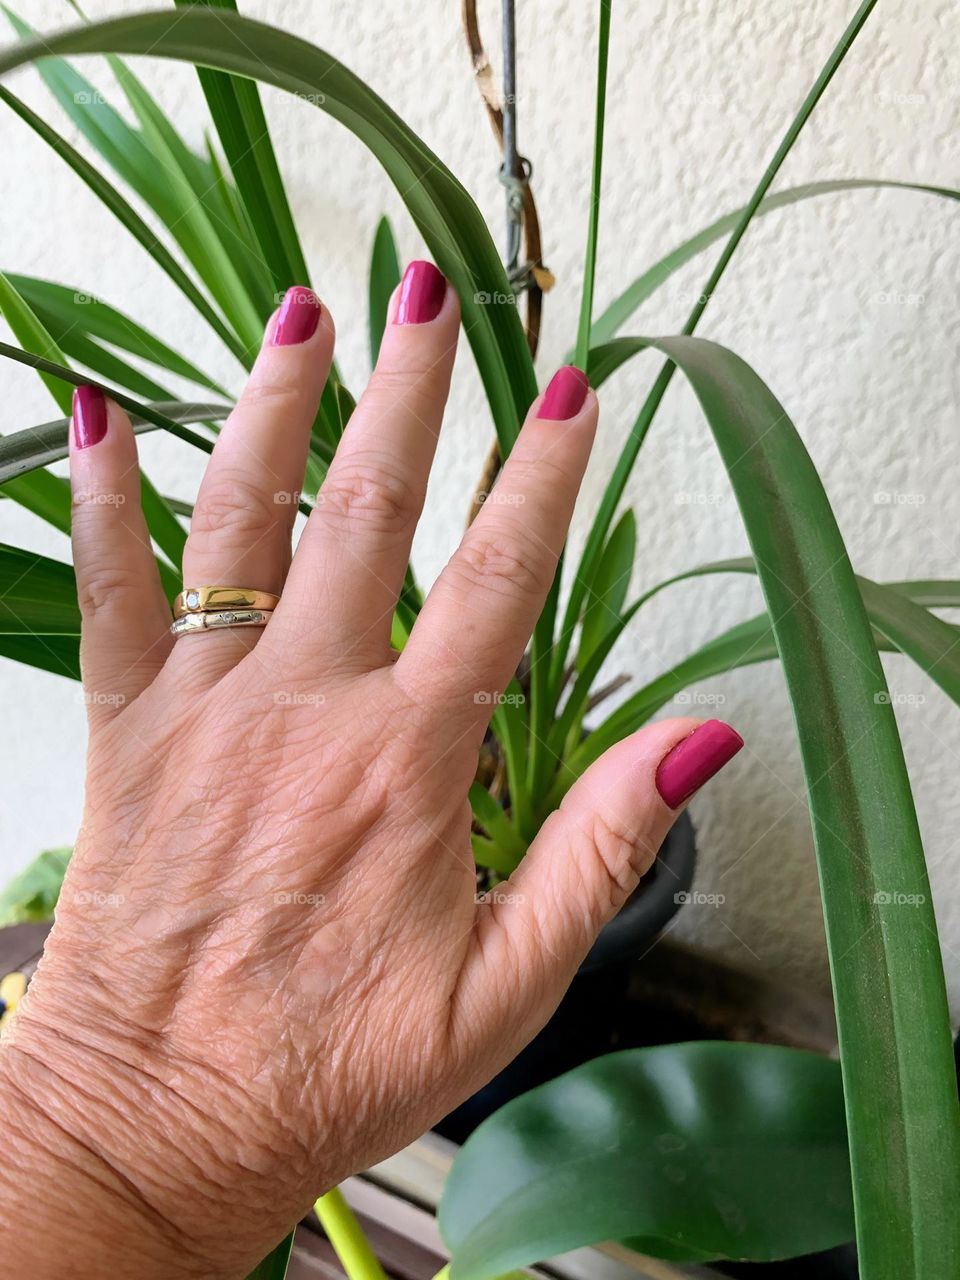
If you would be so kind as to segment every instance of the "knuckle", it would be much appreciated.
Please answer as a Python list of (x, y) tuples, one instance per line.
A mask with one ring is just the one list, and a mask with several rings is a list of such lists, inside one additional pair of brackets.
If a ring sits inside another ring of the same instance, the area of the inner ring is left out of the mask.
[(278, 414), (294, 409), (301, 400), (302, 392), (299, 380), (286, 380), (280, 377), (259, 377), (250, 381), (244, 390), (238, 407), (241, 412), (248, 409), (258, 410), (265, 408)]
[(601, 872), (609, 893), (610, 905), (618, 908), (636, 886), (642, 874), (647, 870), (652, 859), (648, 854), (644, 842), (638, 838), (638, 833), (612, 821), (607, 815), (597, 812), (592, 815), (582, 836), (588, 852)]
[(401, 400), (406, 401), (418, 396), (434, 396), (438, 386), (445, 381), (445, 372), (435, 358), (406, 353), (402, 366), (393, 367), (389, 366), (375, 368), (368, 385), (368, 389), (373, 398), (391, 401)]
[(87, 569), (77, 577), (77, 593), (79, 606), (83, 617), (91, 616), (108, 608), (116, 607), (121, 600), (132, 593), (142, 591), (142, 575), (118, 565), (102, 565)]
[(357, 458), (331, 470), (321, 490), (317, 504), (323, 519), (331, 518), (345, 522), (361, 521), (378, 533), (393, 534), (404, 532), (415, 518), (419, 509), (419, 501), (408, 483), (382, 460), (369, 458)]
[(227, 473), (210, 479), (203, 487), (191, 521), (191, 538), (226, 540), (245, 540), (252, 536), (260, 536), (276, 524), (285, 527), (291, 507), (278, 507), (273, 500), (257, 483), (236, 473)]
[(545, 556), (543, 550), (535, 545), (529, 535), (507, 530), (484, 532), (478, 530), (467, 539), (451, 563), (455, 572), (469, 587), (497, 593), (541, 599), (549, 589), (554, 569), (553, 559)]

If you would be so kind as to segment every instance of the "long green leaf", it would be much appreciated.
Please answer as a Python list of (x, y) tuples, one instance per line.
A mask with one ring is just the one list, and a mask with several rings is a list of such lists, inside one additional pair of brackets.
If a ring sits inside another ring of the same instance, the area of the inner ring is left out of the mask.
[(61, 348), (70, 355), (68, 344), (72, 334), (79, 330), (86, 336), (129, 353), (173, 375), (177, 375), (226, 398), (230, 393), (189, 360), (124, 313), (108, 304), (90, 291), (15, 273), (6, 273), (9, 280), (42, 320)]
[(620, 1239), (650, 1255), (690, 1262), (725, 1258), (763, 1261), (813, 1252), (845, 1242), (854, 1232), (841, 1074), (837, 1063), (814, 1054), (778, 1046), (696, 1041), (632, 1050), (600, 1057), (508, 1103), (479, 1127), (458, 1153), (446, 1182), (439, 1212), (440, 1231), (452, 1253), (451, 1280), (480, 1280), (587, 1245)]
[[(960, 1122), (940, 955), (922, 847), (893, 713), (864, 604), (820, 480), (787, 414), (760, 379), (736, 356), (713, 343), (685, 336), (651, 342), (686, 374), (703, 408), (733, 486), (754, 555), (795, 715), (809, 796), (835, 993), (851, 1142), (861, 1264), (864, 1280), (950, 1275), (960, 1268), (960, 1221), (952, 1208), (960, 1194)], [(918, 1025), (925, 1027), (922, 1048), (912, 1030)]]
[[(12, 479), (63, 459), (69, 453), (68, 438), (70, 419), (65, 417), (22, 430), (0, 439), (0, 485), (5, 485)], [(177, 424), (222, 420), (230, 411), (230, 406), (179, 401), (158, 401), (149, 406), (161, 420), (167, 419)], [(161, 430), (161, 422), (147, 419), (138, 413), (131, 412), (131, 421), (136, 434)], [(197, 435), (196, 445), (208, 453), (212, 445)]]
[(0, 98), (55, 151), (98, 197), (176, 285), (241, 363), (248, 367), (252, 359), (240, 339), (228, 327), (198, 287), (158, 237), (128, 202), (102, 175), (99, 170), (63, 139), (37, 114), (1, 85)]
[[(688, 239), (645, 271), (614, 299), (593, 323), (591, 329), (591, 368), (593, 368), (598, 349), (609, 342), (643, 303), (676, 272), (700, 253), (735, 230), (746, 214), (745, 206), (721, 217)], [(960, 199), (960, 190), (926, 184), (869, 178), (821, 181), (801, 185), (768, 195), (760, 201), (753, 216), (759, 218), (784, 207), (834, 193), (864, 190), (893, 189), (933, 195), (956, 201)], [(598, 370), (600, 380), (609, 375)], [(591, 373), (591, 385), (598, 385)]]
[[(531, 728), (527, 785), (534, 799), (542, 794), (549, 776), (551, 762), (547, 746), (561, 681), (552, 661), (555, 631), (565, 557), (561, 553), (545, 604), (537, 620), (532, 637), (530, 655)], [(588, 225), (577, 341), (577, 364), (582, 371), (587, 369), (598, 244), (608, 57), (612, 0), (599, 0), (599, 10), (593, 152)]]
[(615, 624), (621, 613), (629, 586), (636, 552), (636, 521), (632, 510), (627, 509), (613, 530), (601, 557), (596, 578), (588, 591), (576, 663), (577, 671), (582, 671), (592, 654)]
[(387, 311), (390, 298), (400, 281), (401, 275), (398, 252), (388, 218), (382, 216), (377, 227), (370, 261), (368, 293), (368, 312), (369, 344), (371, 367), (376, 364), (387, 319)]
[[(573, 582), (558, 640), (552, 655), (551, 685), (558, 696), (569, 649), (582, 609), (585, 586), (591, 581), (612, 521), (640, 449), (674, 373), (674, 366), (668, 362), (658, 374), (618, 459), (589, 532)], [(793, 146), (875, 6), (876, 0), (862, 1), (789, 126), (749, 200), (740, 213), (720, 256), (688, 318), (682, 333), (692, 335), (752, 220)]]
[(471, 344), (486, 391), (503, 453), (508, 453), (527, 408), (536, 395), (536, 384), (523, 330), (510, 290), (497, 250), (475, 203), (446, 167), (381, 99), (330, 55), (297, 37), (226, 11), (215, 13), (195, 7), (173, 13), (150, 13), (107, 21), (25, 42), (0, 57), (0, 74), (22, 64), (55, 55), (111, 52), (181, 59), (270, 83), (305, 98), (353, 131), (380, 161), (405, 202), (439, 266), (460, 295), (465, 334)]
[[(142, 127), (144, 144), (164, 181), (166, 200), (174, 202), (175, 216), (166, 223), (249, 351), (258, 350), (265, 322), (274, 304), (266, 270), (260, 271), (260, 288), (250, 291), (235, 262), (240, 255), (249, 256), (249, 247), (226, 219), (217, 216), (218, 186), (202, 170), (200, 158), (191, 152), (140, 81), (119, 58), (109, 58), (110, 64)], [(258, 255), (248, 265), (247, 279), (264, 265)]]
[[(253, 82), (199, 66), (198, 74), (214, 124), (263, 259), (272, 274), (274, 291), (278, 293), (295, 284), (310, 284), (306, 264), (271, 141), (258, 90)], [(211, 8), (237, 12), (236, 0), (174, 0), (179, 8), (199, 3)]]

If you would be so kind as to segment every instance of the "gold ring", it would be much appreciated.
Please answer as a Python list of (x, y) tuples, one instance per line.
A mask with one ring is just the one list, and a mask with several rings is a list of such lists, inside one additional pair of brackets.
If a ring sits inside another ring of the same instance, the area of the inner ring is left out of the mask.
[(257, 609), (237, 609), (233, 610), (210, 610), (185, 614), (179, 617), (171, 624), (170, 631), (176, 637), (195, 632), (202, 632), (208, 629), (217, 629), (237, 627), (265, 626), (272, 616), (273, 610)]
[(231, 586), (207, 586), (201, 587), (185, 588), (176, 598), (173, 605), (174, 616), (178, 618), (183, 615), (214, 610), (245, 609), (273, 610), (279, 602), (279, 596), (265, 591)]

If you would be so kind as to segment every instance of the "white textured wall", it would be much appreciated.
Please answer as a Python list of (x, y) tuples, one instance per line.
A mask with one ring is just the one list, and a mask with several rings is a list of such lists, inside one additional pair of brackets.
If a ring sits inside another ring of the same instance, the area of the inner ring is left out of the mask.
[[(958, 206), (918, 195), (885, 192), (834, 196), (775, 214), (750, 231), (701, 329), (735, 349), (765, 377), (791, 413), (820, 468), (857, 567), (875, 578), (957, 576)], [(615, 6), (598, 298), (601, 307), (626, 282), (681, 239), (744, 200), (855, 6), (853, 0), (710, 4), (702, 0)], [(678, 929), (742, 963), (823, 985), (827, 978), (815, 872), (791, 719), (779, 671), (770, 664), (711, 682), (695, 694), (744, 732), (748, 748), (693, 806), (702, 852), (698, 889), (725, 897), (724, 905), (686, 908)], [(956, 8), (913, 2), (879, 6), (785, 167), (778, 185), (851, 175), (957, 184), (960, 129), (960, 25)], [(340, 5), (294, 0), (249, 0), (244, 9), (322, 44), (370, 82), (461, 177), (499, 233), (503, 218), (493, 145), (470, 78), (455, 0)], [(91, 196), (19, 121), (3, 115), (4, 198), (0, 203), (1, 266), (73, 283), (124, 308), (226, 379), (234, 372), (193, 312)], [(559, 280), (546, 305), (541, 378), (562, 358), (574, 332), (587, 195), (595, 4), (519, 0), (521, 149), (534, 160), (547, 260)], [(391, 214), (405, 257), (423, 250), (397, 196), (358, 142), (310, 106), (267, 91), (267, 109), (315, 281), (338, 321), (341, 366), (354, 389), (367, 373), (364, 300), (368, 249), (378, 215)], [(3, 662), (1, 874), (5, 877), (44, 846), (71, 842), (80, 813), (84, 727), (75, 687), (65, 680)], [(635, 586), (646, 586), (686, 566), (746, 550), (735, 507), (695, 402), (677, 378), (630, 487), (641, 531)], [(960, 1008), (959, 712), (908, 662), (888, 660), (929, 857), (954, 1009)], [(675, 588), (641, 613), (611, 666), (641, 682), (760, 605), (753, 581), (723, 577)], [(491, 437), (479, 384), (465, 345), (415, 556), (421, 579), (430, 581), (457, 541), (467, 496)], [(577, 519), (580, 539), (621, 439), (656, 366), (639, 360), (604, 389), (601, 434)], [(200, 139), (201, 101), (190, 70), (154, 62), (140, 67), (190, 139)], [(699, 259), (644, 308), (636, 332), (676, 331), (712, 263)], [(165, 490), (190, 498), (199, 478), (196, 454), (154, 435), (141, 443), (146, 464)], [(2, 368), (3, 431), (50, 418), (50, 404), (26, 370)], [(65, 557), (65, 540), (4, 502), (1, 538)], [(63, 0), (33, 0), (20, 8), (44, 30), (71, 21)], [(33, 73), (19, 73), (16, 89), (53, 116)], [(143, 8), (125, 0), (88, 0), (91, 17)], [(498, 9), (486, 3), (485, 24), (495, 53)]]

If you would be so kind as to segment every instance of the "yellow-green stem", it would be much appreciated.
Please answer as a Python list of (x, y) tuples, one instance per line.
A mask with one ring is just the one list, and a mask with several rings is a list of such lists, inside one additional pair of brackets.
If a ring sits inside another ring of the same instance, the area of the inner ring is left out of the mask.
[(334, 1188), (316, 1201), (314, 1208), (322, 1226), (344, 1269), (349, 1280), (387, 1280), (386, 1275), (353, 1213), (339, 1188)]

